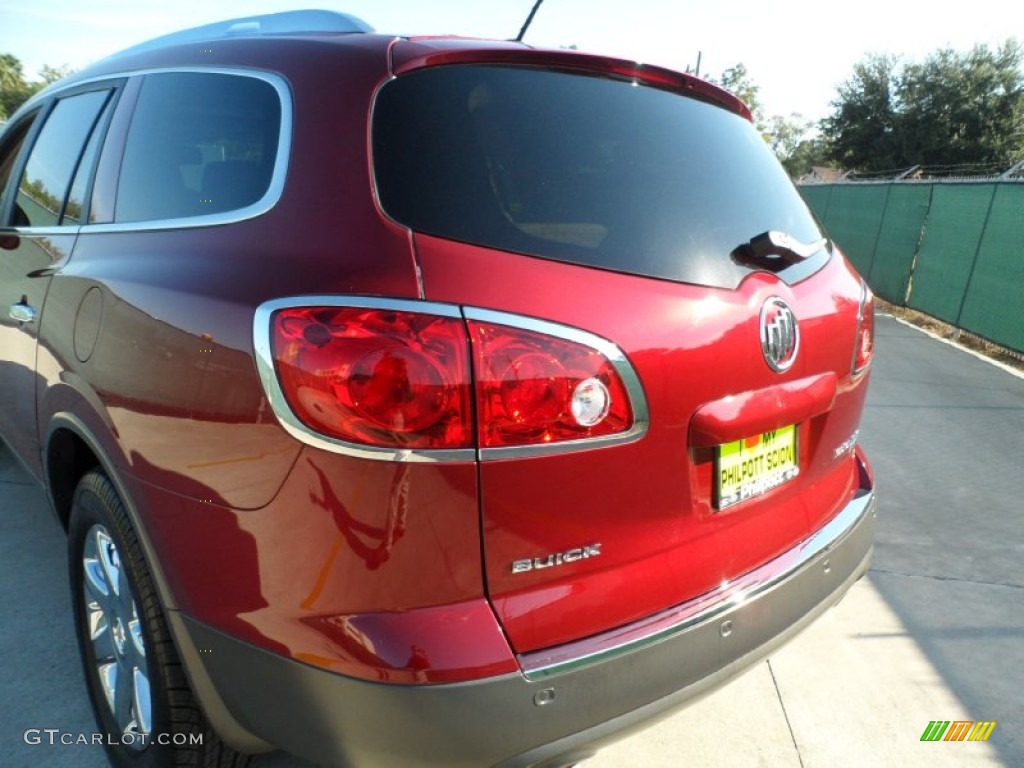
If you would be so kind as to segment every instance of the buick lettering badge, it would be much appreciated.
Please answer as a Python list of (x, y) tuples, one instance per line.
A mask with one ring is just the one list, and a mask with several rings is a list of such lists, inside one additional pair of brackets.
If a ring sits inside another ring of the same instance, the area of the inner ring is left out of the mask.
[(760, 335), (762, 352), (767, 363), (775, 372), (784, 372), (793, 365), (799, 350), (799, 329), (793, 310), (779, 297), (772, 297), (765, 302), (760, 312)]
[(560, 566), (596, 557), (601, 555), (602, 543), (593, 544), (574, 548), (561, 552), (547, 554), (547, 556), (516, 560), (511, 565), (512, 573), (516, 574)]

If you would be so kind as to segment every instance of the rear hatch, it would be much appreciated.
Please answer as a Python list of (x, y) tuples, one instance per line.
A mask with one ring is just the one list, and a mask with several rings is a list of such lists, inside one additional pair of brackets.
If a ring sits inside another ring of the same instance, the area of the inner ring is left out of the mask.
[[(857, 489), (853, 448), (866, 389), (866, 358), (855, 363), (857, 343), (867, 346), (869, 295), (858, 277), (830, 243), (739, 104), (725, 93), (681, 75), (583, 56), (522, 51), (439, 55), (411, 42), (395, 48), (397, 77), (382, 88), (375, 104), (372, 136), (375, 177), (382, 210), (413, 231), (426, 299), (466, 306), (480, 376), (482, 339), (506, 326), (585, 345), (608, 359), (622, 353), (624, 386), (610, 393), (629, 402), (621, 439), (544, 432), (510, 449), (488, 447), (480, 424), (480, 489), (486, 588), (495, 611), (516, 651), (526, 653), (594, 635), (712, 591), (794, 546), (837, 513)], [(478, 402), (476, 419), (485, 422), (490, 412)]]

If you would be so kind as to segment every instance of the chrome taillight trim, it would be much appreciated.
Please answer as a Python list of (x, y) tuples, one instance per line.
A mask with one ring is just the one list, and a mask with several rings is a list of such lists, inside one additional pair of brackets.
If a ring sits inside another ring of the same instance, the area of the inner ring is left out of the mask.
[[(868, 285), (862, 279), (861, 286), (861, 295), (857, 318), (857, 325), (851, 362), (851, 375), (855, 377), (870, 369), (873, 358), (873, 349), (871, 356), (863, 367), (859, 368), (856, 367), (860, 344), (860, 337), (866, 313), (872, 298)], [(874, 311), (872, 306), (871, 311)]]
[[(272, 411), (285, 431), (301, 442), (323, 450), (366, 459), (396, 462), (441, 462), (490, 461), (562, 454), (617, 445), (638, 440), (646, 433), (649, 423), (647, 401), (637, 373), (621, 349), (607, 339), (573, 327), (521, 315), (473, 307), (411, 299), (332, 295), (306, 295), (276, 299), (262, 303), (255, 310), (253, 328), (254, 357), (260, 380)], [(614, 367), (625, 385), (633, 414), (633, 423), (629, 430), (617, 434), (539, 445), (492, 448), (428, 449), (383, 448), (350, 442), (319, 433), (300, 421), (287, 402), (274, 368), (271, 334), (271, 317), (278, 310), (310, 306), (379, 309), (419, 313), (491, 323), (537, 332), (585, 346), (603, 355)]]

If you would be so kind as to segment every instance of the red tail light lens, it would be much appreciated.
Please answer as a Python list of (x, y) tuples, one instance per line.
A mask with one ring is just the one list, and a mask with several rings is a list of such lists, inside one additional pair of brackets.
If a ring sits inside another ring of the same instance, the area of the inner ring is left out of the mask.
[(473, 342), (477, 395), (478, 437), (481, 448), (534, 445), (611, 435), (628, 431), (633, 423), (633, 415), (627, 390), (617, 370), (605, 356), (591, 347), (531, 330), (471, 320), (469, 326)]
[(283, 428), (298, 439), (322, 449), (369, 458), (395, 460), (395, 450), (411, 451), (406, 460), (493, 460), (637, 440), (648, 428), (646, 402), (637, 374), (621, 350), (611, 342), (581, 330), (544, 321), (488, 310), (406, 300), (353, 297), (349, 306), (341, 296), (269, 301), (256, 310), (254, 340), (257, 366), (270, 403)]
[(873, 356), (874, 348), (875, 322), (873, 296), (865, 285), (860, 311), (860, 316), (854, 352), (853, 374), (858, 374), (863, 371), (869, 366)]
[(278, 310), (271, 320), (272, 353), (282, 392), (295, 416), (311, 430), (342, 440), (375, 446), (409, 449), (447, 449), (473, 447), (468, 344), (462, 319), (411, 312), (351, 307), (298, 307)]

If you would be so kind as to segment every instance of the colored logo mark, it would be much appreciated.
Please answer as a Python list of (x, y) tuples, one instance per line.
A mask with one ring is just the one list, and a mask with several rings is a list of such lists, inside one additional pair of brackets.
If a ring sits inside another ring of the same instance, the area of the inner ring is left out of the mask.
[(920, 741), (987, 741), (997, 725), (997, 721), (930, 721), (921, 737)]

